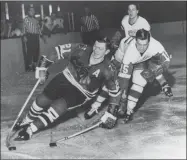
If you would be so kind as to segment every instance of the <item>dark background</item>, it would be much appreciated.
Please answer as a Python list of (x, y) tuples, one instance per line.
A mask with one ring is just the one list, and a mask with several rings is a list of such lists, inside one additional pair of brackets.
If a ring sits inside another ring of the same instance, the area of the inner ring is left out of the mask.
[[(76, 23), (76, 27), (78, 25), (79, 19), (83, 12), (83, 9), (85, 5), (91, 8), (92, 12), (97, 16), (100, 22), (101, 27), (104, 28), (119, 28), (122, 20), (123, 16), (127, 14), (127, 8), (128, 4), (133, 3), (138, 3), (140, 6), (140, 14), (141, 16), (146, 18), (150, 23), (155, 23), (164, 22), (177, 21), (186, 20), (186, 1), (150, 1), (152, 2), (146, 1), (131, 1), (133, 2), (125, 1), (68, 1), (47, 1), (49, 2), (43, 1), (8, 1), (9, 9), (9, 13), (12, 18), (18, 14), (22, 15), (21, 14), (21, 4), (23, 3), (25, 4), (25, 8), (27, 8), (29, 4), (33, 4), (36, 10), (37, 14), (40, 14), (40, 4), (44, 4), (44, 10), (45, 14), (49, 15), (49, 9), (48, 4), (52, 4), (53, 8), (53, 12), (57, 10), (57, 5), (61, 6), (61, 11), (65, 14), (67, 14), (67, 12), (74, 12), (75, 16)], [(6, 2), (1, 2), (1, 12), (4, 11), (4, 3)]]

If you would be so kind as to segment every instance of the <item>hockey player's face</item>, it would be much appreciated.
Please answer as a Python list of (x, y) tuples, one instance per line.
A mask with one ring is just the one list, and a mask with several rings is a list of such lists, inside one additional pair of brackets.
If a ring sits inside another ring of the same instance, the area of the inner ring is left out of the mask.
[(148, 39), (144, 40), (137, 39), (136, 41), (136, 45), (137, 49), (140, 53), (144, 53), (147, 49), (149, 45), (149, 43)]
[(134, 18), (137, 17), (138, 13), (138, 11), (135, 5), (131, 4), (133, 5), (129, 5), (128, 8), (128, 13), (130, 18)]
[(106, 45), (105, 43), (101, 43), (97, 41), (96, 41), (93, 47), (93, 57), (97, 59), (102, 58), (106, 55), (104, 54), (107, 54)]

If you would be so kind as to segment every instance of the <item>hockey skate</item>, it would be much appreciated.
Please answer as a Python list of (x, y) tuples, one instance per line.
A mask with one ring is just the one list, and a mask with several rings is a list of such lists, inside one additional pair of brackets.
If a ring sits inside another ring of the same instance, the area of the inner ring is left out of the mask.
[(30, 139), (32, 138), (30, 137), (34, 134), (33, 133), (31, 129), (29, 124), (28, 124), (26, 125), (22, 128), (22, 129), (18, 134), (18, 136), (13, 140), (16, 141), (26, 141)]
[(33, 122), (33, 120), (31, 120), (27, 115), (23, 120), (19, 122), (15, 125), (14, 130), (18, 131), (19, 130), (25, 126), (26, 126)]
[(123, 123), (125, 123), (125, 124), (132, 120), (133, 118), (133, 113), (128, 114), (126, 113), (124, 120), (123, 118)]
[(168, 83), (165, 82), (162, 86), (162, 90), (166, 96), (171, 97), (173, 96), (172, 90)]

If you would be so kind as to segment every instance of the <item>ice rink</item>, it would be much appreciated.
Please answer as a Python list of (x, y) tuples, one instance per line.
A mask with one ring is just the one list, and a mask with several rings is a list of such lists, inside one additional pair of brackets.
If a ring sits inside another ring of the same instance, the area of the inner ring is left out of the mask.
[[(101, 128), (97, 128), (91, 131), (79, 136), (65, 141), (54, 148), (49, 147), (51, 129), (53, 132), (53, 138), (58, 139), (67, 136), (90, 126), (99, 119), (99, 118), (105, 109), (105, 107), (99, 115), (90, 120), (84, 120), (83, 116), (84, 110), (79, 109), (75, 112), (69, 113), (66, 117), (62, 117), (61, 122), (54, 127), (35, 134), (31, 140), (26, 142), (15, 142), (17, 149), (18, 150), (9, 152), (5, 145), (5, 139), (7, 135), (8, 128), (12, 125), (23, 104), (36, 82), (34, 77), (34, 73), (26, 73), (1, 80), (1, 159), (16, 159), (64, 159), (68, 158), (85, 159), (102, 159), (154, 159), (158, 158), (177, 159), (181, 158), (186, 159), (186, 37), (185, 36), (172, 36), (159, 39), (163, 44), (167, 51), (172, 54), (171, 65), (169, 71), (175, 79), (172, 82), (172, 88), (174, 96), (171, 102), (171, 106), (168, 102), (168, 98), (162, 93), (158, 95), (149, 97), (141, 107), (135, 113), (133, 121), (125, 125), (120, 123), (112, 130), (106, 130)], [(42, 90), (42, 86), (39, 86), (28, 104), (27, 110), (37, 94)]]

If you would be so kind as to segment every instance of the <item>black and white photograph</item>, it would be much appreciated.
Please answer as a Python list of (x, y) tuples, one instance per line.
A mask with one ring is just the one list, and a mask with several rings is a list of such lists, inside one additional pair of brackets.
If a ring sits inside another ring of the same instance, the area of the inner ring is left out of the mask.
[(62, 1), (0, 1), (1, 5), (1, 159), (186, 159), (186, 11), (187, 1), (181, 1)]

